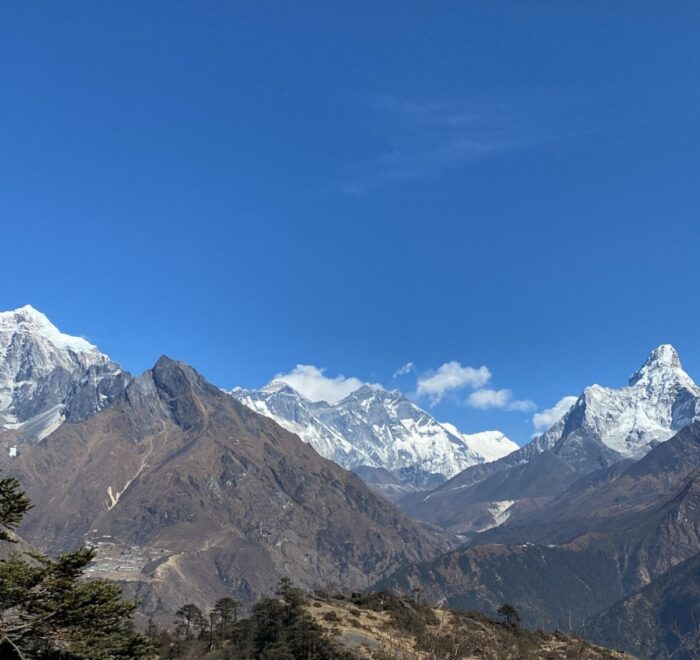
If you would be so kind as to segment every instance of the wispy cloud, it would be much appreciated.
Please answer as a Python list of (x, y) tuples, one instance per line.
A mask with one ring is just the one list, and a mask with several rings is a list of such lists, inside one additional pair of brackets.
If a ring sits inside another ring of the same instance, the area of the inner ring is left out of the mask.
[(521, 412), (529, 412), (537, 408), (537, 404), (533, 401), (528, 399), (522, 400), (515, 400), (510, 402), (506, 407), (507, 410)]
[(361, 165), (362, 171), (355, 179), (346, 181), (344, 186), (349, 192), (362, 193), (381, 183), (407, 181), (437, 176), (447, 171), (478, 161), (494, 158), (511, 151), (535, 146), (544, 142), (580, 134), (581, 130), (573, 130), (567, 115), (567, 104), (558, 99), (534, 96), (490, 99), (440, 101), (386, 95), (369, 98), (366, 102), (369, 126), (379, 141), (375, 156)]
[(507, 389), (493, 390), (495, 389), (481, 389), (471, 393), (467, 399), (467, 404), (471, 407), (480, 409), (501, 408), (505, 407), (513, 394)]
[(414, 371), (415, 371), (415, 367), (414, 363), (409, 361), (409, 362), (405, 364), (394, 372), (393, 377), (394, 378), (401, 376), (406, 375)]
[[(449, 395), (458, 395), (460, 401), (472, 408), (483, 410), (497, 409), (506, 411), (529, 412), (537, 408), (536, 404), (528, 399), (513, 399), (513, 393), (509, 388), (495, 389), (484, 386), (490, 383), (492, 376), (490, 369), (483, 365), (477, 368), (463, 365), (457, 361), (451, 361), (443, 364), (437, 369), (419, 373), (413, 363), (409, 363), (397, 371), (395, 375), (414, 371), (418, 374), (416, 391), (412, 398), (428, 397), (431, 406), (438, 404)], [(467, 389), (473, 390), (464, 400), (461, 393)]]

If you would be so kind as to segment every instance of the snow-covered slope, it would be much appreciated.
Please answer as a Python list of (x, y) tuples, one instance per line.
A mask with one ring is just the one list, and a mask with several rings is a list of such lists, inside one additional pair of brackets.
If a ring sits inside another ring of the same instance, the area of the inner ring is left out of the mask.
[(700, 417), (700, 389), (683, 369), (677, 352), (673, 346), (666, 343), (653, 350), (640, 369), (631, 376), (628, 386), (616, 389), (595, 385), (586, 388), (564, 418), (535, 442), (543, 449), (552, 449), (561, 456), (570, 460), (585, 450), (584, 444), (597, 443), (617, 457), (639, 459), (655, 445), (672, 437), (677, 431)]
[(349, 469), (356, 469), (362, 466), (387, 470), (402, 481), (419, 485), (437, 474), (443, 479), (448, 478), (469, 466), (492, 460), (516, 449), (517, 445), (498, 432), (486, 432), (474, 436), (464, 435), (451, 426), (442, 424), (410, 401), (398, 390), (388, 391), (376, 386), (365, 385), (335, 404), (311, 401), (282, 381), (274, 381), (259, 390), (234, 389), (230, 393), (253, 410), (272, 418), (310, 444), (322, 455)]
[(0, 427), (17, 431), (13, 436), (16, 440), (42, 439), (65, 421), (79, 421), (110, 404), (118, 392), (122, 390), (130, 376), (86, 340), (61, 333), (45, 315), (28, 305), (15, 310), (0, 313)]
[(482, 456), (485, 462), (490, 462), (495, 461), (519, 449), (519, 446), (501, 432), (496, 430), (479, 432), (472, 434), (461, 433), (454, 425), (447, 423), (441, 425), (450, 433), (462, 438), (465, 443), (474, 451)]
[(572, 407), (549, 430), (518, 450), (497, 461), (468, 468), (427, 495), (408, 495), (399, 503), (404, 509), (419, 519), (461, 531), (474, 531), (474, 521), (483, 521), (485, 507), (493, 519), (489, 525), (497, 518), (492, 509), (501, 501), (556, 497), (578, 479), (600, 468), (606, 468), (624, 459), (639, 460), (655, 446), (673, 437), (679, 430), (700, 419), (700, 389), (683, 369), (676, 351), (671, 345), (662, 345), (653, 350), (640, 369), (631, 376), (628, 387), (611, 388), (594, 385), (586, 388)]

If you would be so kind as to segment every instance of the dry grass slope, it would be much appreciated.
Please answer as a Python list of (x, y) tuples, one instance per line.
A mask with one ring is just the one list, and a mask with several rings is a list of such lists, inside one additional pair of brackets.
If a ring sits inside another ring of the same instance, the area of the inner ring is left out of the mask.
[(630, 655), (596, 646), (578, 637), (558, 632), (531, 631), (489, 618), (481, 613), (433, 608), (410, 599), (387, 593), (381, 592), (349, 598), (338, 596), (332, 597), (317, 593), (308, 603), (308, 609), (318, 624), (328, 631), (340, 646), (367, 660), (464, 660), (468, 659), (505, 660), (511, 659), (586, 660), (631, 659)]

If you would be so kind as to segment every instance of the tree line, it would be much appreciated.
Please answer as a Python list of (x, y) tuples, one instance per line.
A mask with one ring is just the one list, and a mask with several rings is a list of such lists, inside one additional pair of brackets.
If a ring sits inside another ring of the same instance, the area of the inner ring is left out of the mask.
[(219, 599), (208, 614), (193, 604), (185, 604), (176, 612), (176, 623), (173, 631), (158, 628), (153, 621), (149, 622), (147, 633), (156, 652), (162, 658), (206, 658), (212, 660), (246, 660), (250, 659), (271, 660), (350, 660), (356, 657), (341, 649), (322, 627), (317, 624), (306, 609), (307, 597), (303, 591), (293, 586), (288, 578), (283, 578), (279, 583), (274, 596), (257, 601), (252, 607), (249, 616), (243, 618), (238, 616), (241, 605), (238, 601), (228, 598)]

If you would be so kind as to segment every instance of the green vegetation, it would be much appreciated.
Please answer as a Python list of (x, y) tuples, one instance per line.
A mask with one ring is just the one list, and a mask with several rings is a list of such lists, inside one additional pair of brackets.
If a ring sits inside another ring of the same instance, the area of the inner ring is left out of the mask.
[(507, 603), (498, 608), (497, 613), (504, 618), (509, 625), (517, 626), (520, 622), (521, 618), (516, 608), (511, 605)]
[(280, 581), (275, 597), (262, 599), (254, 605), (248, 618), (238, 619), (239, 602), (226, 598), (217, 601), (209, 616), (205, 616), (196, 605), (186, 604), (178, 610), (174, 638), (169, 632), (150, 627), (149, 634), (161, 658), (207, 658), (211, 660), (294, 660), (300, 658), (307, 660), (350, 660), (355, 657), (338, 647), (327, 633), (315, 622), (307, 610), (307, 597), (302, 591), (292, 586), (291, 582), (285, 578)]
[(104, 580), (82, 580), (83, 571), (94, 556), (94, 550), (86, 548), (51, 559), (41, 554), (20, 550), (14, 531), (32, 505), (15, 478), (0, 479), (0, 540), (18, 547), (7, 558), (0, 561), (0, 657), (9, 660), (21, 660), (28, 658), (59, 660), (87, 659), (96, 660), (110, 660), (122, 658), (146, 658), (152, 655), (148, 638), (136, 632), (131, 619), (136, 605), (121, 599), (119, 587)]

